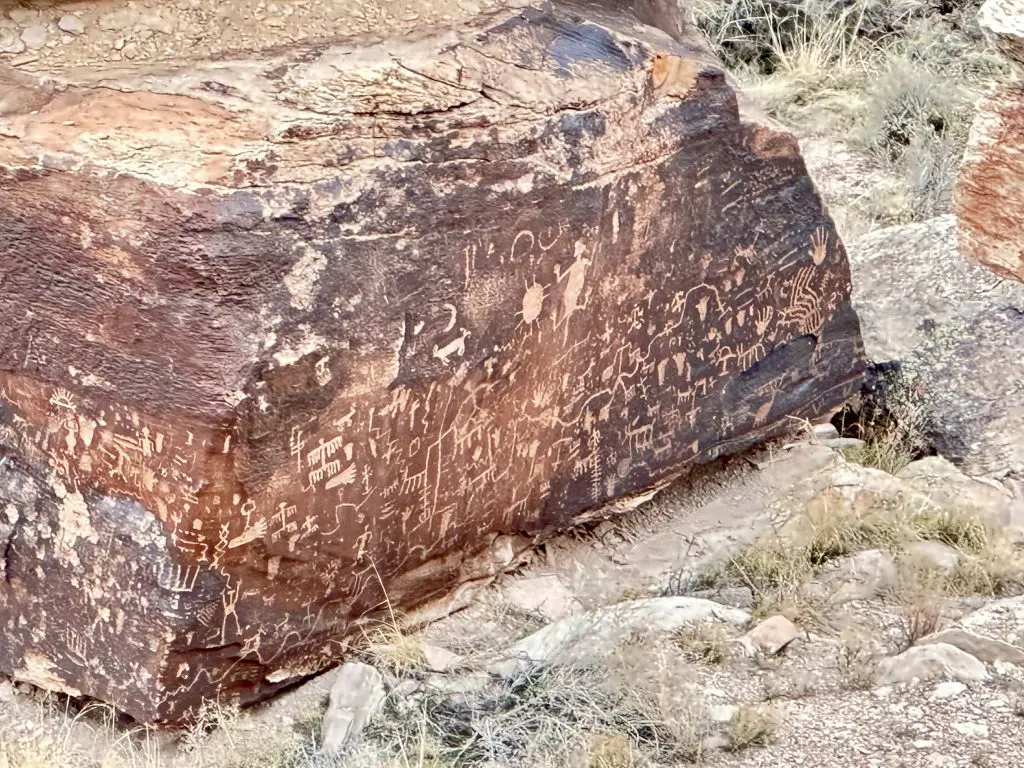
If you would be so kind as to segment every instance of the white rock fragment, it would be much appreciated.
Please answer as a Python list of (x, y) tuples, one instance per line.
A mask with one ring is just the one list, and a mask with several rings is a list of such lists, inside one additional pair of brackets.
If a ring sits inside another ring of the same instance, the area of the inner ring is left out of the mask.
[(967, 690), (967, 686), (964, 683), (956, 681), (948, 681), (938, 684), (929, 697), (932, 700), (942, 700), (955, 697)]
[(988, 676), (986, 667), (980, 660), (954, 646), (942, 643), (912, 647), (899, 655), (883, 660), (879, 666), (878, 685), (921, 682), (941, 679), (956, 680), (968, 682), (986, 680)]
[(22, 31), (21, 40), (29, 50), (38, 50), (44, 47), (47, 41), (48, 33), (44, 24), (33, 24)]
[(330, 753), (338, 751), (358, 738), (382, 704), (386, 694), (381, 675), (376, 669), (369, 665), (357, 662), (348, 662), (340, 668), (331, 689), (329, 704), (322, 723), (321, 731), (323, 752)]
[(538, 666), (579, 663), (606, 656), (614, 651), (624, 639), (639, 632), (673, 632), (689, 624), (710, 620), (718, 620), (737, 626), (745, 626), (751, 618), (747, 612), (708, 600), (690, 597), (664, 597), (642, 599), (610, 606), (581, 615), (557, 621), (526, 637), (504, 651), (501, 660), (491, 665), (488, 671), (505, 676), (512, 676)]
[(72, 14), (67, 14), (60, 17), (56, 25), (63, 31), (73, 35), (82, 35), (85, 31), (85, 25), (79, 16)]
[(940, 643), (954, 646), (984, 662), (989, 663), (1001, 662), (1015, 665), (1024, 666), (1024, 649), (1000, 640), (980, 635), (958, 628), (950, 628), (927, 636), (917, 641), (915, 646), (922, 646)]

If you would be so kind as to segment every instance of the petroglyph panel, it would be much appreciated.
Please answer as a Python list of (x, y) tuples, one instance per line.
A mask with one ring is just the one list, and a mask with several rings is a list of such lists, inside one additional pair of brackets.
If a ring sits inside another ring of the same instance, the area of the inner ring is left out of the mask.
[(649, 491), (701, 462), (750, 446), (840, 403), (858, 386), (863, 362), (844, 251), (790, 137), (747, 120), (696, 32), (675, 28), (652, 1), (637, 6), (658, 29), (595, 2), (483, 16), (460, 31), (407, 42), (336, 43), (222, 64), (202, 61), (116, 73), (118, 88), (95, 86), (102, 73), (59, 74), (47, 81), (0, 69), (22, 108), (0, 112), (0, 329), (0, 542), (3, 552), (0, 665), (22, 679), (107, 700), (141, 720), (181, 724), (206, 697), (252, 702), (341, 659), (359, 622), (378, 614), (386, 592), (394, 607), (414, 611), (444, 600), (458, 585), (493, 577), (532, 541), (600, 508)]

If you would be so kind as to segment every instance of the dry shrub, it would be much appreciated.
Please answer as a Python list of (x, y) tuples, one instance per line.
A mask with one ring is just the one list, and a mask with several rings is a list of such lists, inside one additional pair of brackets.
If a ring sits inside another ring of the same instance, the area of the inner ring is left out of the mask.
[(730, 722), (726, 732), (728, 743), (728, 750), (734, 752), (753, 747), (763, 747), (769, 744), (777, 729), (778, 723), (772, 712), (764, 706), (746, 706), (741, 708)]
[(983, 523), (973, 515), (934, 508), (926, 508), (910, 512), (906, 517), (904, 524), (907, 530), (908, 537), (915, 536), (921, 539), (941, 542), (964, 552), (977, 552), (985, 548), (989, 541), (989, 533)]
[(591, 739), (588, 760), (588, 768), (638, 768), (641, 764), (641, 757), (633, 741), (624, 734), (614, 733), (610, 734), (598, 734)]
[(865, 631), (848, 628), (839, 634), (839, 646), (837, 650), (837, 667), (847, 686), (855, 690), (864, 690), (874, 687), (875, 683), (877, 660), (883, 655), (882, 651)]
[(693, 662), (709, 664), (722, 664), (730, 657), (730, 646), (731, 638), (725, 625), (720, 622), (700, 622), (683, 628), (674, 633), (672, 639), (673, 644), (682, 651), (684, 658)]
[(994, 597), (1001, 597), (1017, 595), (1024, 593), (1024, 559), (1021, 552), (1004, 539), (995, 538), (988, 541), (973, 553), (965, 553), (960, 559), (956, 568), (949, 577), (948, 590), (954, 595), (960, 596), (975, 595)]
[(898, 585), (894, 589), (894, 597), (898, 609), (897, 628), (899, 632), (899, 648), (901, 652), (911, 647), (919, 640), (938, 631), (943, 626), (943, 610), (947, 589), (946, 575), (930, 569), (923, 568), (916, 564), (903, 562), (901, 566)]

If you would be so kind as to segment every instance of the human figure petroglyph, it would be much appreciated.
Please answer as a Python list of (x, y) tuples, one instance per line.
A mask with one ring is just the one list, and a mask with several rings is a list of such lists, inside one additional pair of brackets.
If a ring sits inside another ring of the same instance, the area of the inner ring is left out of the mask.
[(585, 302), (581, 304), (580, 300), (584, 287), (587, 267), (593, 262), (586, 255), (587, 251), (586, 246), (579, 240), (575, 246), (575, 259), (564, 272), (558, 263), (554, 267), (557, 284), (565, 281), (563, 292), (561, 319), (556, 321), (556, 328), (560, 325), (565, 325), (565, 339), (568, 340), (568, 321), (577, 310), (586, 309)]

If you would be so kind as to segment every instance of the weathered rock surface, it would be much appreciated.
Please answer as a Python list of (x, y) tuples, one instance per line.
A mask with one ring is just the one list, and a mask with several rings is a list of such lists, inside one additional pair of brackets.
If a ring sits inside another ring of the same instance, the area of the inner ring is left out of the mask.
[(682, 596), (642, 599), (605, 607), (580, 616), (569, 617), (550, 624), (516, 643), (502, 653), (502, 659), (492, 664), (489, 671), (505, 676), (513, 676), (535, 667), (556, 664), (572, 664), (590, 661), (612, 653), (624, 639), (636, 634), (673, 632), (689, 624), (705, 621), (719, 621), (742, 627), (750, 621), (750, 614), (745, 611), (701, 598)]
[(940, 455), (956, 463), (968, 475), (999, 480), (1016, 493), (1018, 510), (1024, 505), (1024, 426), (1024, 383), (1019, 356), (1014, 351), (1024, 345), (1024, 287), (1013, 281), (1001, 281), (987, 270), (961, 257), (957, 242), (955, 217), (947, 215), (922, 223), (884, 229), (860, 238), (848, 246), (854, 279), (854, 303), (861, 318), (867, 357), (878, 363), (898, 362), (914, 387), (913, 400), (924, 405), (927, 441)]
[(960, 239), (964, 254), (1004, 276), (1024, 282), (1024, 220), (1019, 213), (1024, 207), (1024, 0), (986, 0), (979, 14), (979, 22), (986, 37), (1012, 64), (1010, 81), (995, 85), (980, 103), (958, 180), (956, 207), (960, 222)]
[(358, 738), (376, 713), (385, 699), (386, 693), (382, 677), (373, 666), (357, 662), (347, 662), (339, 670), (330, 691), (329, 703), (321, 727), (322, 750), (327, 753), (337, 752)]
[(879, 665), (878, 685), (888, 685), (902, 683), (925, 682), (938, 679), (944, 679), (968, 682), (986, 680), (988, 675), (985, 665), (975, 657), (957, 647), (943, 643), (934, 643), (913, 647), (896, 656), (885, 659)]
[[(419, 31), (413, 39), (341, 36), (248, 54), (156, 62), (142, 43), (131, 66), (64, 67), (63, 53), (45, 47), (18, 71), (0, 61), (0, 550), (0, 665), (18, 680), (107, 700), (141, 720), (180, 723), (207, 697), (249, 703), (338, 661), (357, 621), (385, 604), (414, 611), (495, 576), (532, 540), (613, 502), (622, 505), (702, 461), (749, 446), (840, 404), (859, 384), (860, 345), (845, 256), (791, 138), (741, 117), (732, 91), (694, 32), (676, 29), (667, 4), (636, 9), (673, 34), (644, 25), (612, 3), (538, 5), (511, 11), (489, 2), (423, 27), (451, 3), (414, 3), (423, 16), (377, 32)], [(114, 36), (136, 22), (85, 14), (81, 20)], [(93, 32), (69, 39), (68, 50), (95, 43)]]
[(763, 620), (741, 638), (741, 644), (749, 655), (753, 655), (758, 652), (770, 655), (778, 654), (800, 636), (800, 631), (787, 617), (780, 615), (776, 615)]
[(927, 636), (917, 641), (914, 645), (921, 646), (942, 643), (956, 647), (986, 663), (1005, 662), (1018, 665), (1024, 665), (1024, 650), (1012, 644), (957, 628), (949, 628)]

